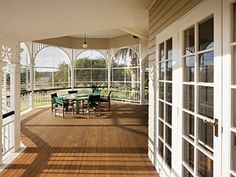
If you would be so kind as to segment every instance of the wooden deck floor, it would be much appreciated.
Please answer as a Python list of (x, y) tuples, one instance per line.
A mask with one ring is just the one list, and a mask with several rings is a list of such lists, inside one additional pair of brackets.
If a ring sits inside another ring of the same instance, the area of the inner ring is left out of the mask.
[(91, 116), (91, 119), (81, 118), (72, 118), (68, 115), (64, 120), (60, 117), (55, 117), (48, 108), (36, 109), (22, 117), (21, 132), (22, 141), (27, 147), (23, 154), (19, 157), (0, 174), (0, 176), (7, 176), (11, 177), (20, 176), (27, 176), (31, 177), (40, 176), (59, 176), (102, 177), (125, 176), (156, 177), (158, 176), (147, 156), (147, 107), (143, 106), (126, 104), (120, 104), (114, 103), (112, 106), (112, 111), (104, 113), (101, 117)]

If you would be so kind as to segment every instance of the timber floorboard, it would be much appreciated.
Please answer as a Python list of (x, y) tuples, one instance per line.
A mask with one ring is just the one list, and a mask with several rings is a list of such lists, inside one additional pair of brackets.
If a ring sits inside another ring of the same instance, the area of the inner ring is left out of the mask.
[(54, 117), (54, 113), (48, 108), (37, 108), (21, 117), (21, 141), (27, 147), (21, 155), (3, 170), (0, 174), (1, 177), (34, 177), (38, 176), (43, 177), (130, 177), (159, 177), (147, 156), (147, 144), (148, 140), (147, 131), (147, 125), (148, 121), (147, 112), (148, 107), (139, 105), (120, 103), (112, 103), (112, 107), (111, 111), (103, 111), (101, 116), (93, 115), (88, 119), (86, 115), (77, 117), (73, 117), (68, 113), (63, 120), (60, 116)]

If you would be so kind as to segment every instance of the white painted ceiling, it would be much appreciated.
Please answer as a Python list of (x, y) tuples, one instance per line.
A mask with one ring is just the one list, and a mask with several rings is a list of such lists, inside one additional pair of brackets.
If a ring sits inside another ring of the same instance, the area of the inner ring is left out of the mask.
[(119, 35), (125, 34), (125, 32), (131, 33), (134, 35), (146, 37), (148, 28), (148, 7), (152, 4), (153, 0), (0, 0), (0, 35), (7, 36), (22, 41), (37, 40), (67, 36), (81, 36), (86, 32), (88, 37), (98, 37), (96, 38), (113, 37)]

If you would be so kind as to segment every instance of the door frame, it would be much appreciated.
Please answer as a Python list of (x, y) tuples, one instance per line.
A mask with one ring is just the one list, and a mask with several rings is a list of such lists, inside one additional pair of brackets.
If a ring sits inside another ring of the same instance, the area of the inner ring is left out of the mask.
[(165, 163), (163, 158), (158, 154), (158, 150), (155, 152), (157, 152), (156, 159), (157, 168), (156, 168), (160, 175), (161, 176), (179, 176), (176, 174), (180, 174), (181, 166), (180, 162), (182, 155), (183, 154), (179, 153), (181, 151), (180, 147), (181, 143), (181, 133), (178, 128), (180, 123), (178, 116), (178, 107), (179, 95), (177, 94), (173, 94), (173, 93), (177, 93), (179, 92), (179, 88), (178, 83), (176, 78), (179, 76), (179, 72), (181, 72), (177, 69), (179, 68), (178, 56), (178, 46), (179, 48), (178, 41), (178, 22), (176, 22), (171, 25), (163, 31), (156, 36), (156, 78), (155, 83), (157, 84), (156, 105), (155, 110), (156, 108), (157, 122), (156, 120), (157, 125), (156, 136), (157, 148), (158, 146), (158, 140), (159, 124), (158, 120), (159, 116), (159, 62), (158, 64), (159, 58), (159, 45), (164, 42), (171, 38), (172, 38), (172, 92), (172, 146), (172, 156), (171, 160), (172, 164), (173, 164), (171, 170)]
[[(214, 83), (213, 81), (214, 89), (214, 119), (217, 118), (218, 120), (218, 137), (214, 135), (213, 164), (213, 176), (218, 177), (222, 172), (222, 163), (221, 165), (222, 159), (221, 155), (222, 153), (222, 135), (221, 131), (222, 123), (222, 25), (221, 0), (207, 0), (199, 6), (194, 10), (179, 20), (179, 32), (180, 46), (183, 47), (183, 42), (184, 36), (183, 32), (194, 25), (198, 24), (208, 17), (213, 16), (214, 18)], [(183, 54), (183, 50), (179, 50), (179, 58), (182, 58)], [(197, 173), (196, 170), (197, 162), (194, 165), (195, 174)], [(195, 152), (195, 158), (197, 158), (196, 150)], [(212, 121), (213, 125), (216, 121)], [(195, 34), (198, 34), (198, 30)], [(182, 82), (184, 80), (181, 80), (181, 84)], [(184, 95), (181, 95), (181, 99), (182, 97)], [(182, 110), (181, 113), (182, 115)], [(196, 134), (196, 129), (195, 132)]]

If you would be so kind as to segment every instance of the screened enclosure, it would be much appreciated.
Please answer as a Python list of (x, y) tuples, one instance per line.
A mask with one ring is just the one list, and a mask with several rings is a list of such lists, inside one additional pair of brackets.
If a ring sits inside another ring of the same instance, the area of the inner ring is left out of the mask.
[(131, 100), (138, 101), (140, 98), (140, 66), (139, 59), (137, 54), (133, 49), (129, 48), (124, 48), (119, 50), (115, 53), (115, 54), (112, 61), (112, 78), (111, 83), (112, 89), (114, 92), (113, 97), (117, 99), (124, 100)]
[(35, 59), (34, 66), (35, 85), (35, 89), (56, 88), (60, 88), (69, 87), (70, 85), (70, 60), (66, 53), (62, 50), (56, 47), (48, 47), (46, 48), (41, 50), (37, 55)]
[(107, 59), (101, 52), (94, 50), (88, 50), (81, 52), (76, 59), (74, 63), (75, 83), (75, 87), (80, 87), (99, 86), (107, 86), (108, 80), (108, 76)]
[[(112, 91), (111, 97), (113, 100), (135, 102), (140, 102), (140, 91), (141, 93), (140, 84), (140, 70), (141, 68), (139, 55), (138, 51), (128, 47), (117, 49), (112, 51), (108, 50), (93, 50), (75, 49), (61, 48), (53, 46), (49, 46), (37, 43), (31, 43), (32, 51), (27, 43), (21, 43), (22, 52), (21, 53), (21, 111), (26, 110), (32, 104), (35, 106), (42, 106), (50, 104), (50, 94), (56, 92), (65, 93), (70, 89), (75, 89), (83, 91), (87, 90), (91, 90), (92, 87), (98, 87), (104, 94), (108, 94), (109, 90)], [(143, 72), (144, 76), (144, 98), (147, 102), (147, 94), (148, 73), (145, 68)]]

